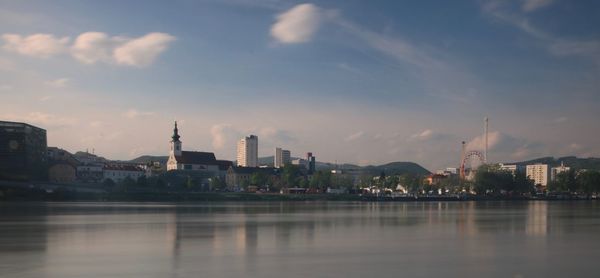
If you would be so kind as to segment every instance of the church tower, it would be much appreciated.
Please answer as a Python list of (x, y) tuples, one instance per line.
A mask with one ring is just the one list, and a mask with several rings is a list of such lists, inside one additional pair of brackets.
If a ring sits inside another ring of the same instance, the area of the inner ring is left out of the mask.
[(171, 155), (177, 156), (181, 156), (182, 152), (182, 142), (178, 139), (180, 139), (178, 132), (177, 122), (175, 120), (175, 123), (172, 137), (170, 149)]

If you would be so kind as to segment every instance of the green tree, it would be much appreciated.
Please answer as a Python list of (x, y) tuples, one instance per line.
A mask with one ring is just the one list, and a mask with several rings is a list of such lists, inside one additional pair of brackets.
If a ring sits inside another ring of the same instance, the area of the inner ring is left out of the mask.
[(282, 185), (288, 187), (294, 187), (298, 185), (296, 183), (295, 185), (296, 179), (299, 175), (300, 177), (300, 172), (298, 166), (290, 164), (285, 164), (281, 171), (281, 173)]
[(250, 177), (250, 183), (251, 185), (260, 186), (258, 187), (263, 186), (267, 184), (268, 176), (265, 174), (261, 172), (254, 172)]
[(534, 192), (535, 188), (534, 181), (528, 178), (524, 172), (518, 171), (517, 171), (513, 177), (514, 181), (514, 191), (521, 194)]
[(586, 171), (579, 174), (576, 179), (576, 182), (581, 191), (587, 194), (595, 193), (599, 193), (600, 191), (600, 172), (596, 171)]
[(399, 183), (406, 188), (408, 192), (411, 192), (413, 193), (418, 192), (421, 186), (421, 178), (416, 175), (408, 173), (404, 173), (406, 174), (402, 174), (399, 178)]
[(136, 181), (132, 178), (129, 176), (128, 176), (124, 178), (119, 184), (117, 191), (126, 192), (130, 192), (135, 188), (137, 187)]
[(210, 179), (210, 186), (212, 190), (224, 190), (226, 187), (226, 183), (219, 177), (214, 177)]

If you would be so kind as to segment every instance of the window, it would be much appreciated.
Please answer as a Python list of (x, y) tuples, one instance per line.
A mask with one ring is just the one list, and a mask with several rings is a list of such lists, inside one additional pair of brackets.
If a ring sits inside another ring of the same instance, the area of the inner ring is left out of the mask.
[(185, 164), (184, 166), (184, 170), (192, 170), (192, 165), (188, 164)]

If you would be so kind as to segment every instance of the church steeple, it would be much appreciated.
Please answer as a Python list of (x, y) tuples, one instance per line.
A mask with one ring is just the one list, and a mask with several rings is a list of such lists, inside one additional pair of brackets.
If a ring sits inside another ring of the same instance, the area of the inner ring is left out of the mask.
[(174, 129), (173, 131), (172, 140), (170, 146), (171, 156), (178, 156), (182, 155), (182, 142), (178, 139), (180, 139), (178, 132), (177, 122), (175, 121)]
[(177, 122), (175, 121), (173, 133), (172, 138), (173, 142), (178, 142), (180, 137), (178, 133), (178, 131)]

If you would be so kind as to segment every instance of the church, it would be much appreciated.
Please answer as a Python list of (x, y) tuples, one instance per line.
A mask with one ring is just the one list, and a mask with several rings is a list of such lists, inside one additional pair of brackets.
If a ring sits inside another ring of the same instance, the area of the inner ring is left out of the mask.
[(178, 170), (188, 170), (214, 172), (216, 174), (224, 171), (232, 165), (232, 161), (217, 160), (213, 152), (182, 151), (182, 144), (178, 130), (177, 123), (176, 121), (170, 143), (170, 149), (169, 158), (167, 162), (167, 171)]

